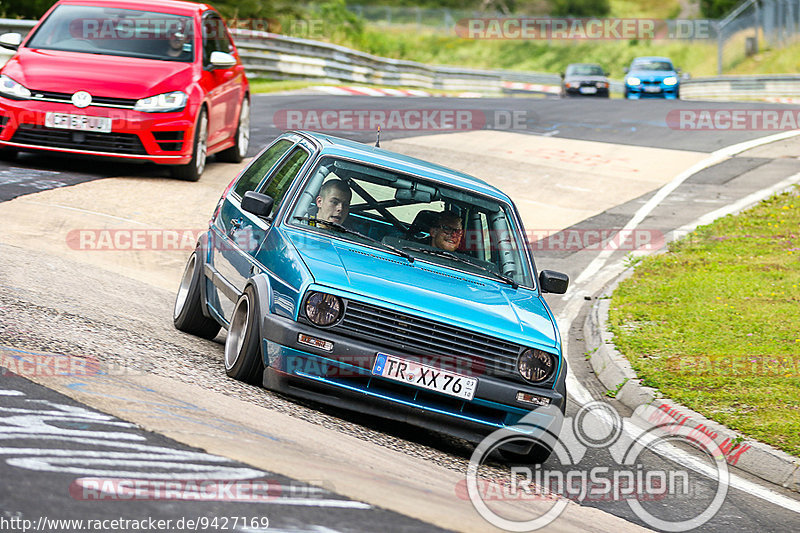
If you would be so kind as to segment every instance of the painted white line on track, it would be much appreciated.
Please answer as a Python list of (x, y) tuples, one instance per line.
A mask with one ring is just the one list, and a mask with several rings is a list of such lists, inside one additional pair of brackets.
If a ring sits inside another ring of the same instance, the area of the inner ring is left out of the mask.
[[(570, 295), (563, 298), (567, 303), (557, 318), (560, 331), (567, 332), (579, 313), (584, 302), (584, 296), (594, 294), (624, 270), (621, 260), (611, 265), (606, 265), (614, 250), (603, 250), (572, 283), (573, 289)], [(741, 143), (718, 150), (706, 159), (689, 168), (659, 190), (654, 197), (643, 206), (626, 225), (622, 231), (632, 231), (661, 202), (682, 183), (695, 173), (729, 157), (755, 147), (800, 135), (800, 129)], [(774, 185), (751, 194), (734, 203), (707, 214), (679, 230), (690, 231), (698, 226), (710, 223), (717, 218), (739, 211), (800, 181), (800, 172)], [(800, 513), (800, 502), (730, 472), (730, 486), (796, 513)], [(570, 398), (580, 406), (595, 400), (590, 392), (575, 376), (569, 365), (566, 379)], [(659, 446), (660, 454), (670, 460), (689, 465), (697, 463), (691, 455), (671, 445)], [(568, 354), (569, 334), (562, 338), (562, 353)], [(711, 478), (715, 476), (703, 468), (692, 469)], [(609, 418), (605, 421), (610, 424), (615, 423)], [(631, 434), (630, 428), (625, 432)]]
[[(778, 133), (777, 134), (737, 144), (715, 151), (708, 157), (685, 170), (664, 186), (634, 214), (632, 218), (619, 232), (622, 239), (633, 230), (671, 193), (690, 177), (700, 171), (724, 160), (736, 154), (758, 146), (800, 135), (800, 130)], [(574, 284), (580, 285), (597, 274), (616, 250), (609, 248), (600, 252), (575, 280)], [(565, 295), (564, 300), (569, 299)]]

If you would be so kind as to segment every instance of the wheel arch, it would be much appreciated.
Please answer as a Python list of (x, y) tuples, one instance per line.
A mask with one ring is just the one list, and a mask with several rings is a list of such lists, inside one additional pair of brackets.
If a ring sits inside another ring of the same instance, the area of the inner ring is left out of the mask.
[(252, 287), (255, 297), (255, 309), (258, 314), (259, 334), (261, 338), (259, 345), (263, 361), (265, 366), (269, 366), (268, 354), (263, 349), (264, 344), (263, 340), (268, 327), (269, 322), (266, 318), (272, 313), (273, 304), (272, 297), (271, 282), (266, 274), (261, 273), (249, 278), (245, 285), (244, 290), (248, 287)]

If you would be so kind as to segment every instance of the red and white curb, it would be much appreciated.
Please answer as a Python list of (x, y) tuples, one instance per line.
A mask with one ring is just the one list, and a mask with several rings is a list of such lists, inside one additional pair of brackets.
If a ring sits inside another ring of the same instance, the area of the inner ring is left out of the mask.
[(794, 104), (800, 104), (800, 97), (766, 97), (763, 99), (767, 102), (773, 103)]
[(394, 96), (407, 97), (411, 96), (422, 97), (427, 97), (434, 96), (431, 92), (415, 89), (370, 88), (368, 87), (344, 86), (313, 86), (312, 89), (334, 95), (376, 96)]
[(518, 82), (502, 82), (502, 87), (505, 89), (518, 91), (541, 92), (552, 94), (560, 94), (561, 90), (560, 86), (537, 84)]
[[(333, 95), (356, 96), (376, 96), (381, 97), (385, 96), (404, 97), (437, 97), (448, 96), (444, 94), (436, 94), (426, 91), (418, 89), (368, 88), (370, 87), (346, 86), (312, 86), (310, 89)], [(461, 92), (450, 96), (462, 98), (480, 98), (486, 96), (485, 94), (476, 92)]]

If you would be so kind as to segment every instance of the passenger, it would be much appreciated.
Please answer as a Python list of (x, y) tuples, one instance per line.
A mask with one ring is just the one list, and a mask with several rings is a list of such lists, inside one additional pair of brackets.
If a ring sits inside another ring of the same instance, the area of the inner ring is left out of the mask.
[(430, 228), (431, 240), (431, 246), (450, 252), (456, 251), (460, 245), (463, 234), (462, 221), (458, 215), (451, 211), (444, 211), (439, 214), (435, 224)]
[(328, 221), (343, 224), (348, 215), (352, 193), (350, 188), (346, 182), (340, 179), (334, 179), (324, 183), (320, 189), (319, 194), (316, 199), (316, 205), (318, 209), (316, 219), (320, 221)]

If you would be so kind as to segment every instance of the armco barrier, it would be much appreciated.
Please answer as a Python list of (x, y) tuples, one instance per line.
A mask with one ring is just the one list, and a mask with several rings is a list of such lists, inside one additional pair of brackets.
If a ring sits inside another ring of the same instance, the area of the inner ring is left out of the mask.
[[(413, 62), (380, 57), (333, 44), (263, 32), (233, 29), (233, 34), (249, 76), (282, 80), (299, 79), (316, 81), (320, 83), (358, 83), (456, 91), (472, 91), (486, 93), (499, 93), (512, 84), (521, 84), (540, 92), (550, 93), (557, 92), (560, 86), (560, 76), (553, 74), (500, 70), (481, 70), (442, 66), (434, 66)], [(756, 100), (790, 98), (800, 98), (800, 75), (780, 75), (730, 76), (684, 80), (681, 86), (681, 98), (704, 100)], [(0, 33), (10, 32), (26, 33), (36, 22), (27, 20), (0, 19)], [(0, 48), (0, 63), (12, 55), (10, 51)], [(612, 92), (621, 92), (623, 87), (619, 81), (612, 81)]]
[(779, 75), (724, 76), (709, 78), (699, 78), (682, 82), (681, 89), (681, 99), (714, 100), (759, 100), (785, 98), (800, 98), (800, 75), (792, 74)]

